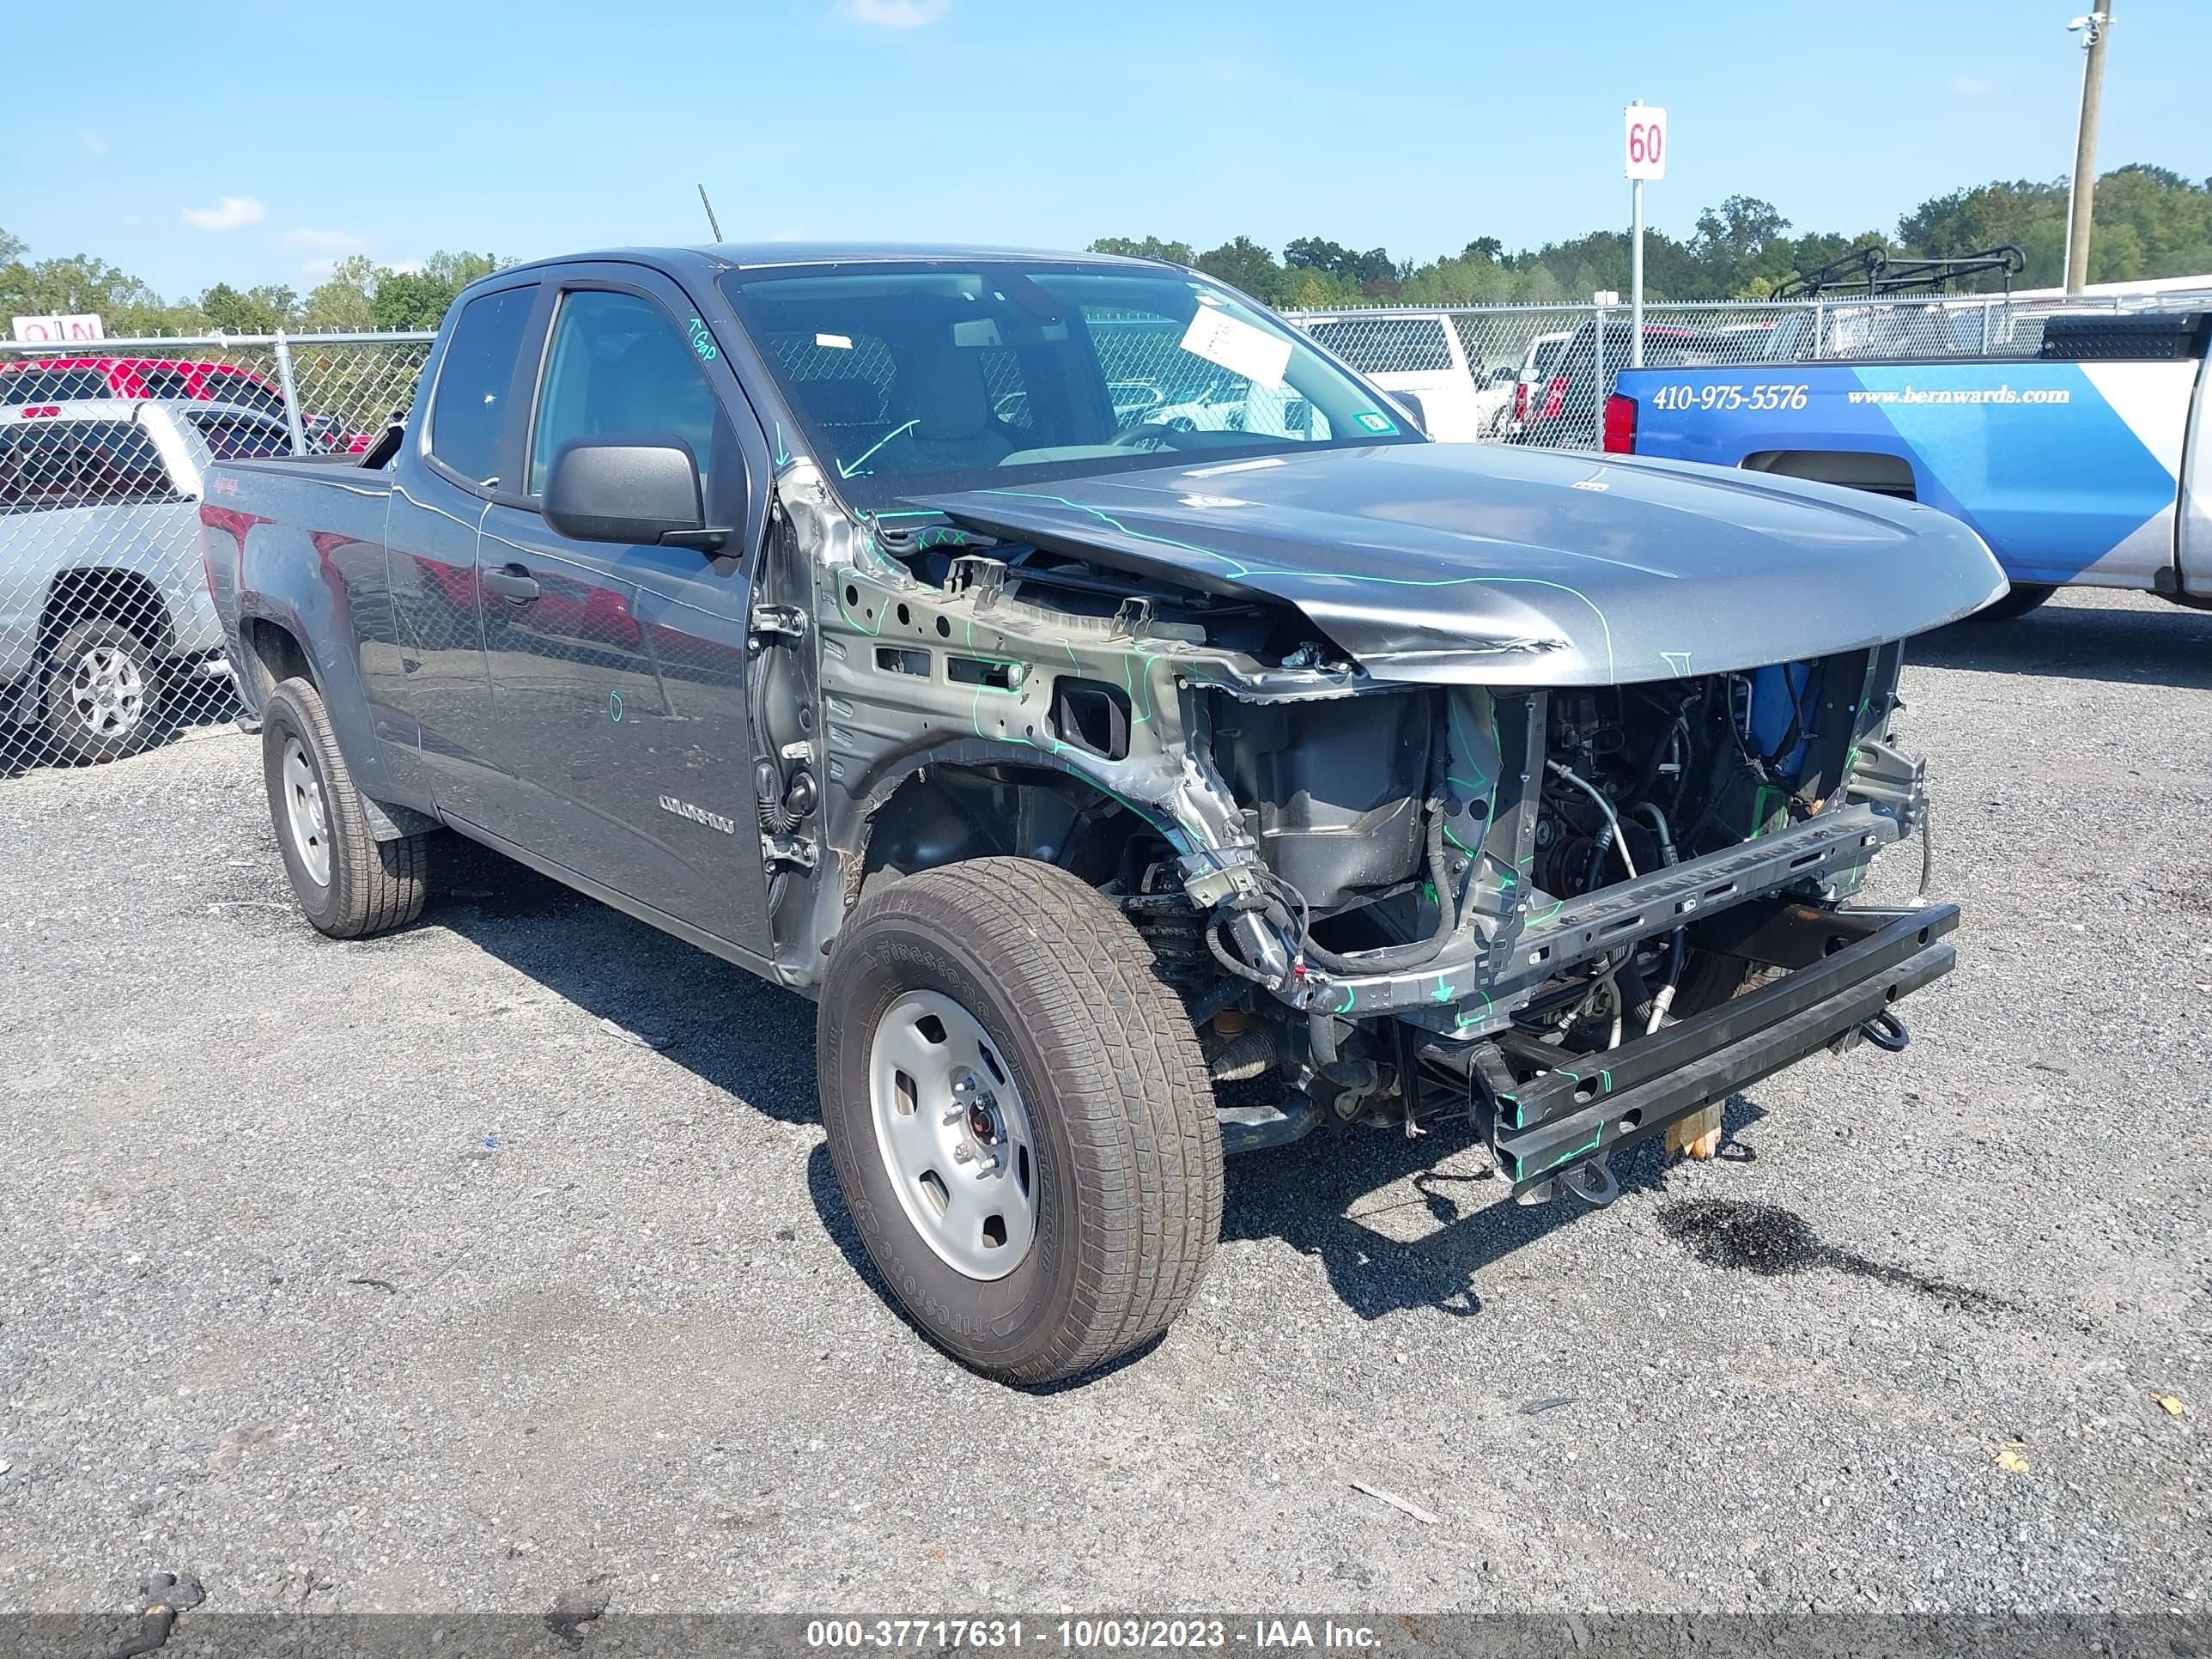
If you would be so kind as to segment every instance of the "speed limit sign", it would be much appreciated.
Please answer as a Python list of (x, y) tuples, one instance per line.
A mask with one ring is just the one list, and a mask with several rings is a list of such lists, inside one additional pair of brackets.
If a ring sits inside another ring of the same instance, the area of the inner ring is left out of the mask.
[(1625, 176), (1632, 179), (1662, 179), (1665, 175), (1667, 141), (1667, 115), (1664, 107), (1637, 104), (1627, 106), (1625, 112)]

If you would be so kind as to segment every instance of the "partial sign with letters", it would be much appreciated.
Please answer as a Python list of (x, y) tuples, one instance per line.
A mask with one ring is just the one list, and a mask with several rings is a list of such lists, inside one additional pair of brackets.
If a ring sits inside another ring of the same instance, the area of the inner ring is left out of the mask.
[(100, 342), (105, 338), (101, 316), (95, 313), (70, 315), (17, 316), (13, 318), (13, 339), (20, 343), (62, 344)]

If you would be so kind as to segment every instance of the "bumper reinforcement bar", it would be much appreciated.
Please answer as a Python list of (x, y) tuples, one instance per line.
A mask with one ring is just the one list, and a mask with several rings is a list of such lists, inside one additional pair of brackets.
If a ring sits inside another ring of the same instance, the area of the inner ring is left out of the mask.
[(1956, 958), (1952, 946), (1939, 941), (1959, 923), (1954, 905), (1914, 909), (1827, 912), (1791, 906), (1767, 926), (1806, 934), (1795, 952), (1811, 958), (1775, 982), (1602, 1054), (1561, 1056), (1573, 1062), (1539, 1075), (1499, 1103), (1493, 1141), (1502, 1172), (1511, 1177), (1516, 1195), (1575, 1165), (1642, 1139), (1711, 1102), (1767, 1076), (1884, 1015), (1896, 1000), (1949, 971)]

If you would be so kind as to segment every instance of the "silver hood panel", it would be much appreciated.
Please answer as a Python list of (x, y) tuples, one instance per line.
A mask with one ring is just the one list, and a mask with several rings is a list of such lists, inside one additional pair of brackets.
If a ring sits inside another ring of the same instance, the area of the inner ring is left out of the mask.
[(915, 498), (966, 526), (1222, 592), (1254, 592), (1293, 605), (1377, 678), (1486, 684), (1577, 685), (1631, 683), (1801, 659), (1905, 637), (1969, 615), (2006, 591), (2001, 569), (1973, 531), (1932, 508), (1831, 486), (1685, 463), (1485, 445), (1407, 444), (1181, 466)]

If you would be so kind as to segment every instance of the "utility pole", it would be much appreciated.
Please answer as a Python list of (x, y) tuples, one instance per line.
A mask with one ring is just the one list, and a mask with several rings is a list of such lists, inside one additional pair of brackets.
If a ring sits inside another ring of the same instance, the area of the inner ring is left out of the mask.
[(2069, 23), (2069, 30), (2083, 31), (2085, 56), (2074, 167), (2069, 185), (2069, 214), (2063, 287), (2067, 295), (2081, 294), (2087, 276), (2094, 203), (2095, 152), (2106, 46), (2112, 23), (2112, 0), (2103, 0), (2100, 9)]

